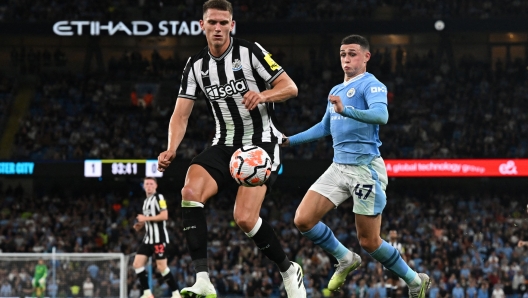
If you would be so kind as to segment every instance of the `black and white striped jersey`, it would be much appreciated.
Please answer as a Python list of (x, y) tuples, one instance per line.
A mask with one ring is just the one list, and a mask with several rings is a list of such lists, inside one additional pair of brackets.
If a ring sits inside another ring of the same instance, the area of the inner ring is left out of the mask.
[[(143, 242), (147, 244), (169, 243), (169, 239), (168, 232), (166, 226), (166, 221), (145, 221), (145, 230), (146, 230)], [(142, 210), (144, 216), (155, 216), (159, 214), (164, 210), (167, 210), (167, 205), (163, 195), (156, 192), (155, 194), (145, 199)]]
[(271, 88), (271, 84), (284, 70), (271, 58), (271, 54), (257, 43), (231, 37), (229, 47), (221, 57), (215, 57), (211, 55), (207, 47), (195, 55), (189, 58), (183, 73), (181, 85), (178, 97), (196, 100), (199, 90), (203, 92), (208, 102), (208, 108), (215, 118), (216, 132), (211, 145), (219, 145), (238, 146), (266, 142), (278, 142), (282, 135), (274, 125), (272, 121), (273, 115), (273, 105), (267, 103), (259, 104), (257, 108), (249, 112), (242, 103), (244, 93), (250, 91), (261, 92)]
[(403, 246), (400, 242), (396, 241), (390, 241), (389, 239), (388, 243), (397, 250), (398, 250), (398, 251), (402, 256), (405, 252), (405, 250)]

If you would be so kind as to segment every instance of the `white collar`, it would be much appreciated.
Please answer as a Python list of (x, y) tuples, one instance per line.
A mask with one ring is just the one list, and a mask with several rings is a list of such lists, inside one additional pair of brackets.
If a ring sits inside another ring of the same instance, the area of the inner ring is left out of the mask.
[(347, 81), (345, 81), (343, 82), (344, 86), (346, 86), (351, 83), (360, 79), (365, 76), (366, 72), (365, 72), (361, 74), (356, 76), (351, 79)]

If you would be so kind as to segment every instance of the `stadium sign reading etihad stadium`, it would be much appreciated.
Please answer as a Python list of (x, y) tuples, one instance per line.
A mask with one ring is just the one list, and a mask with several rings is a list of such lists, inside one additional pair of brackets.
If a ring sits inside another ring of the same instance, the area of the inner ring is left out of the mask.
[[(188, 22), (184, 21), (164, 20), (157, 23), (152, 23), (148, 21), (139, 20), (128, 22), (118, 22), (110, 21), (106, 22), (94, 21), (84, 21), (80, 20), (74, 21), (64, 21), (55, 22), (53, 26), (53, 31), (56, 35), (63, 36), (100, 36), (104, 35), (111, 36), (118, 34), (132, 36), (147, 36), (151, 35), (164, 36), (180, 36), (182, 35), (195, 36), (203, 34), (199, 21), (192, 21)], [(235, 27), (231, 33), (235, 33)]]

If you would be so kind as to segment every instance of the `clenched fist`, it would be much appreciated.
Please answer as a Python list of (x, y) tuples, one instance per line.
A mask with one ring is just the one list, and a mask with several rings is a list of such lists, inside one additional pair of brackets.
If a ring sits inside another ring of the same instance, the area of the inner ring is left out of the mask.
[(332, 103), (334, 107), (334, 111), (337, 113), (342, 113), (344, 110), (344, 106), (339, 96), (331, 95), (330, 95), (328, 99), (329, 99), (330, 103)]
[(261, 93), (258, 93), (254, 91), (250, 91), (246, 92), (243, 98), (242, 102), (248, 110), (252, 110), (256, 107), (257, 107), (259, 103), (263, 103), (267, 100), (266, 99)]
[(166, 171), (165, 170), (170, 164), (175, 157), (176, 155), (176, 153), (172, 151), (165, 151), (161, 153), (160, 153), (158, 157), (158, 171), (162, 172)]

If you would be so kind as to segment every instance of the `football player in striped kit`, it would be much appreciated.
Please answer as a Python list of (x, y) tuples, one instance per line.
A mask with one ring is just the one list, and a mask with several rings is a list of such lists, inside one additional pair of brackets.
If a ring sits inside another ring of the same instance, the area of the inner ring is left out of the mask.
[(182, 193), (182, 210), (184, 231), (194, 267), (197, 273), (196, 283), (192, 287), (181, 289), (182, 296), (189, 297), (197, 296), (210, 298), (217, 297), (215, 289), (209, 278), (207, 262), (207, 225), (204, 207), (207, 200), (223, 189), (236, 183), (230, 174), (229, 167), (230, 158), (237, 149), (245, 145), (256, 145), (266, 150), (272, 160), (272, 173), (265, 185), (254, 187), (239, 186), (236, 197), (234, 211), (234, 219), (237, 224), (256, 245), (262, 253), (277, 265), (281, 273), (286, 291), (289, 298), (301, 298), (306, 297), (302, 270), (298, 264), (288, 259), (271, 225), (260, 218), (260, 209), (265, 196), (276, 178), (280, 163), (282, 133), (277, 130), (272, 120), (274, 103), (281, 102), (297, 96), (297, 87), (281, 66), (272, 59), (271, 54), (258, 44), (230, 36), (234, 26), (232, 4), (225, 0), (209, 0), (203, 4), (203, 18), (200, 22), (201, 28), (205, 33), (208, 46), (189, 59), (184, 70), (177, 102), (169, 126), (169, 137), (167, 151), (162, 152), (157, 159), (160, 172), (170, 165), (185, 134), (189, 116), (200, 91), (204, 93), (209, 109), (216, 123), (216, 133), (210, 146), (193, 159), (187, 173)]
[(163, 195), (157, 192), (157, 180), (153, 177), (145, 177), (143, 185), (146, 195), (143, 205), (143, 214), (137, 215), (137, 221), (133, 227), (138, 232), (145, 227), (145, 235), (134, 259), (133, 266), (140, 281), (140, 285), (142, 289), (142, 298), (153, 298), (148, 282), (148, 278), (145, 266), (149, 257), (153, 255), (156, 261), (156, 266), (163, 277), (163, 279), (168, 285), (172, 293), (172, 298), (181, 298), (176, 282), (167, 265), (166, 246), (170, 242), (166, 224), (168, 217), (167, 204)]

